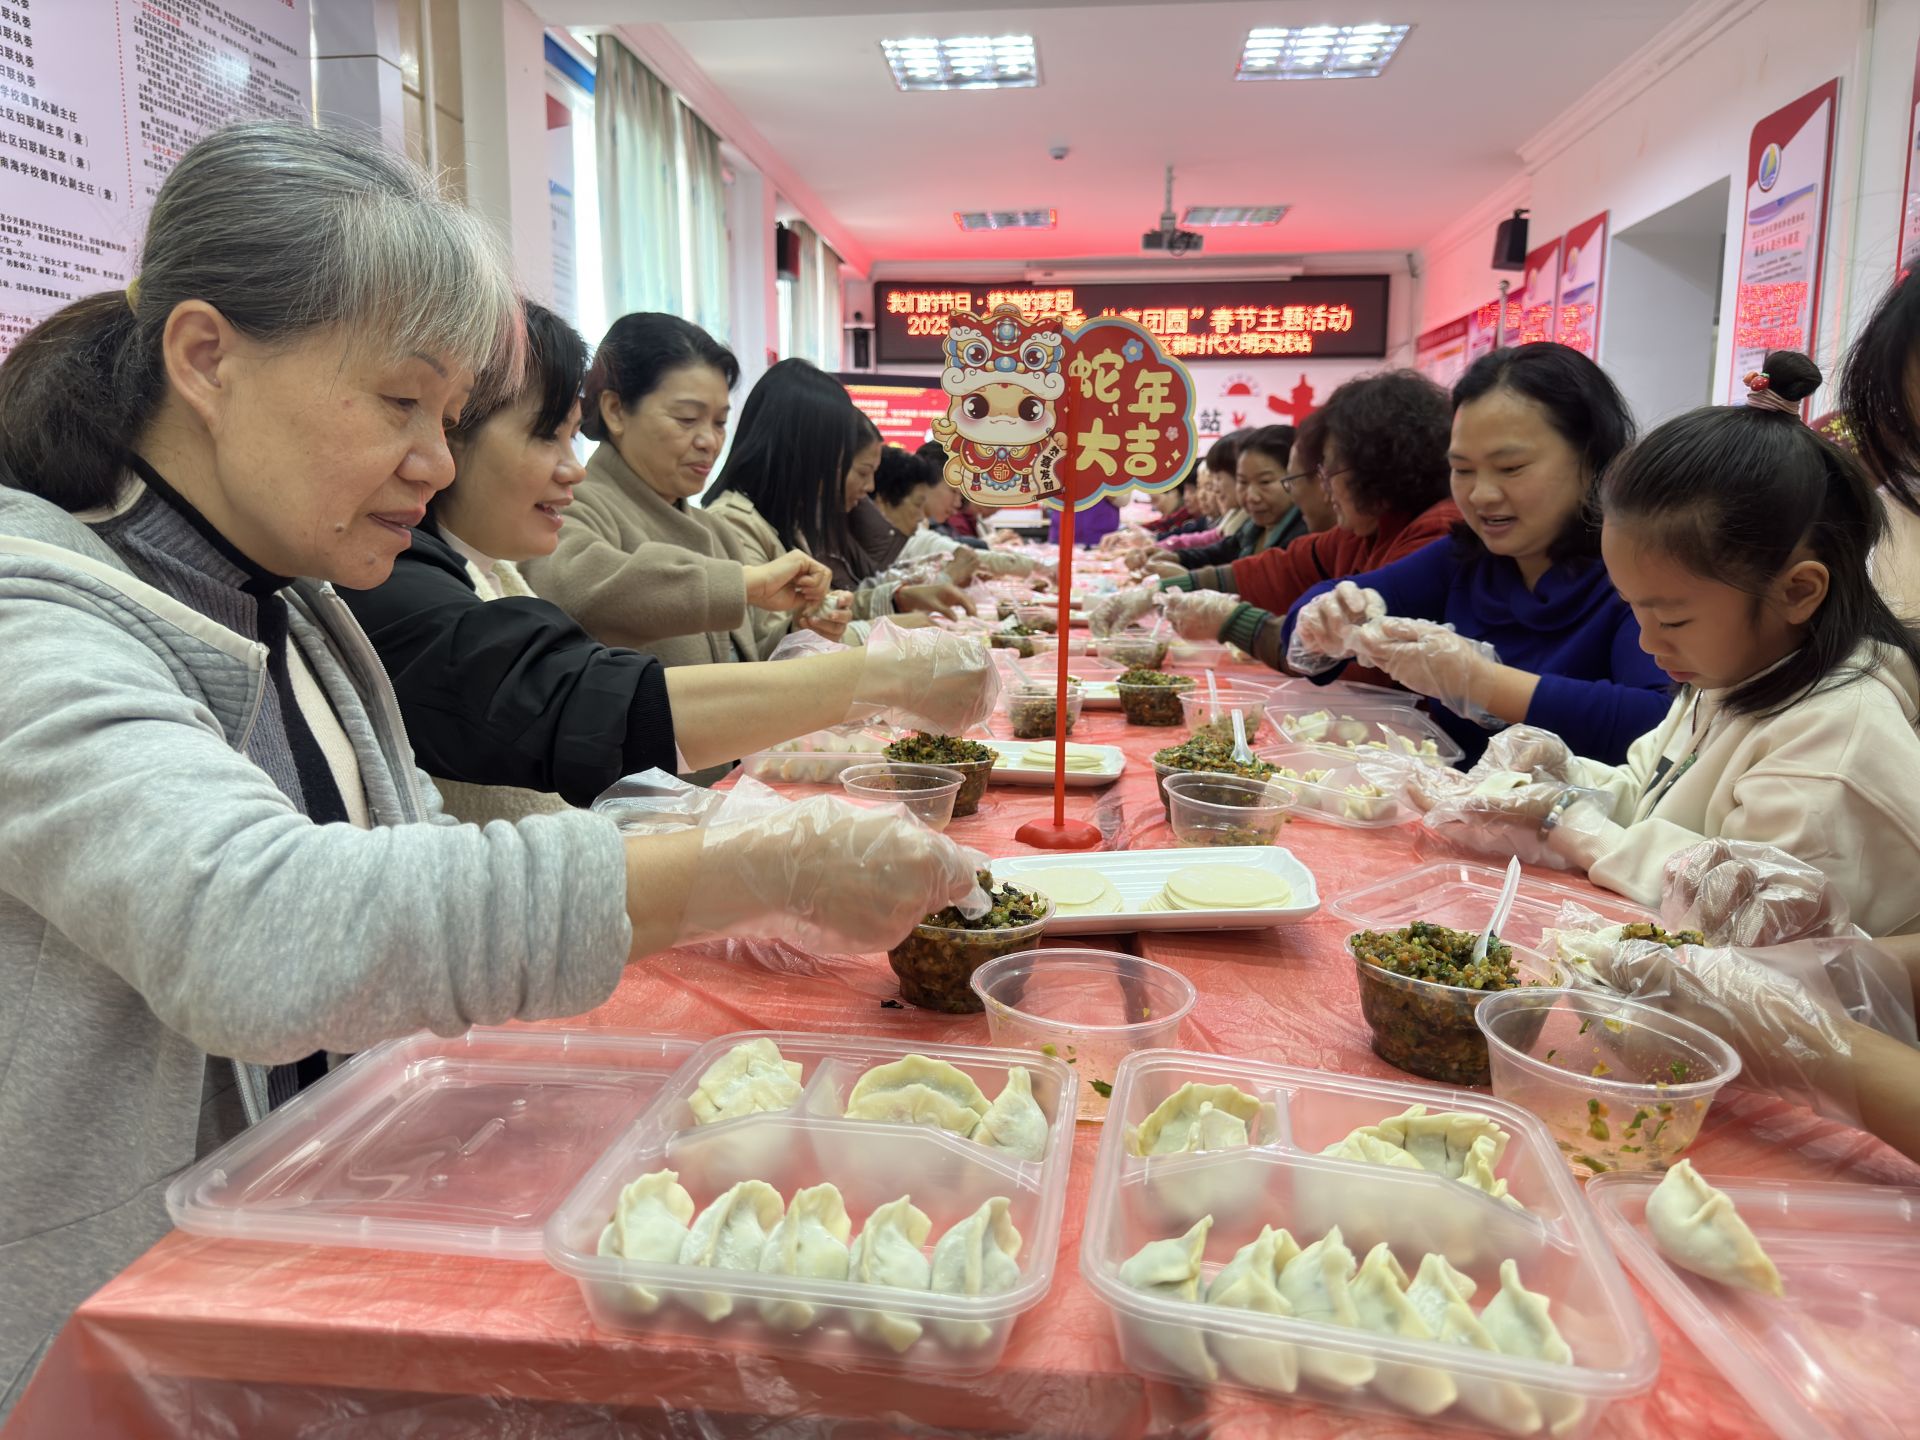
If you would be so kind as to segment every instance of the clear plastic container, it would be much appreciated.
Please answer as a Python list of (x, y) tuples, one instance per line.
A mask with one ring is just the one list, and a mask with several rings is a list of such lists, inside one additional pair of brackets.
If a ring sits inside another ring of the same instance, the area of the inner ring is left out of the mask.
[[(1004, 687), (1002, 693), (1002, 704), (1013, 738), (1024, 740), (1051, 740), (1055, 737), (1058, 706), (1058, 688), (1056, 683), (1037, 683), (1027, 687)], [(1066, 733), (1070, 736), (1082, 710), (1084, 699), (1081, 685), (1069, 683), (1067, 699)]]
[(534, 1262), (542, 1257), (542, 1227), (561, 1200), (609, 1143), (641, 1114), (698, 1046), (688, 1038), (617, 1031), (478, 1027), (451, 1039), (424, 1033), (374, 1045), (174, 1179), (167, 1192), (168, 1214), (183, 1231), (231, 1239), (465, 1255)]
[(1225, 685), (1218, 685), (1218, 716), (1214, 714), (1213, 699), (1203, 684), (1181, 696), (1183, 720), (1196, 738), (1204, 735), (1231, 745), (1234, 740), (1231, 715), (1236, 711), (1241, 714), (1247, 742), (1251, 746), (1259, 744), (1264, 738), (1268, 725), (1264, 711), (1270, 700), (1264, 690)]
[(948, 1013), (976, 1013), (982, 1008), (978, 997), (968, 985), (973, 972), (988, 961), (1013, 952), (1035, 949), (1055, 907), (1050, 898), (1034, 895), (1042, 917), (1026, 924), (988, 930), (923, 922), (888, 952), (890, 965), (899, 979), (902, 998), (914, 1005)]
[[(962, 778), (962, 784), (955, 797), (952, 812), (955, 819), (976, 813), (986, 791), (997, 757), (990, 753), (985, 758), (972, 761), (944, 760), (927, 762), (919, 761), (902, 761), (902, 763), (932, 763), (956, 771)], [(920, 732), (894, 744), (911, 745)], [(891, 752), (895, 746), (889, 745), (884, 755), (889, 760), (898, 759)]]
[(839, 780), (848, 798), (869, 805), (897, 803), (928, 827), (942, 832), (953, 817), (956, 798), (966, 779), (958, 768), (890, 761), (845, 768)]
[[(1402, 928), (1417, 920), (1477, 932), (1485, 928), (1502, 891), (1505, 870), (1471, 863), (1447, 861), (1421, 866), (1345, 893), (1330, 907), (1335, 915), (1361, 929), (1385, 930)], [(1543, 933), (1557, 927), (1562, 905), (1571, 902), (1599, 915), (1606, 924), (1657, 923), (1659, 918), (1646, 909), (1616, 897), (1523, 875), (1512, 913), (1500, 937), (1517, 946), (1543, 954)]]
[[(1153, 762), (1158, 790), (1169, 824), (1172, 818), (1171, 800), (1166, 787), (1169, 778), (1181, 774), (1231, 774), (1226, 771), (1196, 770), (1180, 765), (1171, 765), (1156, 758)], [(1241, 778), (1259, 779), (1267, 778), (1265, 773)], [(1256, 766), (1266, 763), (1256, 757)]]
[(1057, 635), (1037, 634), (1026, 636), (1014, 635), (1005, 631), (991, 631), (988, 636), (990, 648), (1010, 650), (1023, 659), (1057, 652), (1060, 642)]
[(1171, 825), (1178, 845), (1195, 847), (1261, 845), (1275, 843), (1286, 820), (1291, 796), (1279, 781), (1262, 781), (1198, 772), (1185, 772), (1170, 775), (1165, 783)]
[[(1470, 1092), (1276, 1066), (1237, 1057), (1148, 1050), (1121, 1064), (1091, 1186), (1080, 1250), (1081, 1274), (1110, 1310), (1125, 1362), (1142, 1375), (1190, 1385), (1212, 1385), (1398, 1418), (1408, 1433), (1494, 1433), (1462, 1400), (1429, 1417), (1411, 1418), (1384, 1393), (1412, 1367), (1443, 1372), (1462, 1393), (1512, 1384), (1540, 1414), (1532, 1433), (1581, 1440), (1597, 1431), (1610, 1404), (1649, 1389), (1658, 1374), (1659, 1350), (1636, 1300), (1574, 1180), (1539, 1122), (1519, 1108)], [(1200, 1290), (1265, 1225), (1287, 1228), (1303, 1247), (1338, 1225), (1357, 1259), (1384, 1242), (1411, 1277), (1427, 1252), (1438, 1253), (1476, 1282), (1475, 1314), (1498, 1292), (1500, 1263), (1515, 1260), (1523, 1285), (1549, 1299), (1552, 1319), (1574, 1354), (1569, 1366), (1252, 1311), (1171, 1299), (1134, 1289), (1119, 1278), (1123, 1263), (1148, 1242), (1175, 1237), (1211, 1214)], [(1490, 1116), (1513, 1136), (1497, 1172), (1524, 1209), (1517, 1209), (1440, 1174), (1327, 1158), (1319, 1153), (1355, 1129), (1401, 1112), (1414, 1103)], [(1128, 1132), (1186, 1082), (1235, 1085), (1260, 1101), (1261, 1111), (1245, 1148), (1141, 1158), (1129, 1153)], [(1332, 1388), (1331, 1375), (1357, 1359), (1375, 1371), (1359, 1388)], [(1277, 1346), (1300, 1368), (1295, 1391), (1281, 1391), (1273, 1364)]]
[[(850, 1036), (769, 1032), (723, 1036), (699, 1047), (643, 1116), (616, 1137), (554, 1213), (545, 1231), (545, 1257), (576, 1280), (596, 1326), (604, 1331), (670, 1339), (731, 1365), (730, 1353), (784, 1353), (837, 1370), (889, 1369), (952, 1376), (982, 1375), (998, 1364), (1017, 1317), (1038, 1304), (1051, 1288), (1072, 1155), (1076, 1081), (1072, 1068), (1048, 1056)], [(638, 1262), (598, 1251), (621, 1190), (635, 1178), (661, 1169), (675, 1170), (699, 1210), (741, 1180), (764, 1180), (788, 1203), (799, 1189), (827, 1182), (839, 1186), (857, 1237), (873, 1210), (906, 1194), (933, 1221), (923, 1252), (990, 1198), (1004, 1196), (1020, 1239), (1018, 1284), (999, 1295), (972, 1297), (820, 1279)], [(864, 1071), (912, 1053), (948, 1062), (973, 1077), (989, 1101), (1000, 1094), (1014, 1065), (1025, 1068), (1049, 1127), (1044, 1159), (1032, 1162), (930, 1126), (845, 1119), (846, 1098)], [(688, 1098), (707, 1068), (737, 1044), (771, 1038), (786, 1059), (802, 1064), (804, 1092), (792, 1109), (695, 1126)], [(855, 1332), (880, 1315), (909, 1319), (922, 1331), (902, 1352)]]
[(1171, 638), (1170, 646), (1164, 663), (1168, 666), (1193, 671), (1212, 669), (1229, 660), (1229, 646), (1216, 641), (1190, 641), (1175, 636)]
[(1158, 727), (1176, 727), (1184, 722), (1182, 699), (1196, 682), (1189, 677), (1181, 677), (1177, 685), (1131, 684), (1115, 683), (1114, 688), (1127, 721), (1135, 725)]
[(1196, 1003), (1197, 991), (1189, 979), (1164, 965), (1124, 953), (1081, 949), (1042, 949), (992, 960), (975, 971), (970, 984), (984, 1005), (995, 1048), (1038, 1051), (1075, 1067), (1080, 1078), (1079, 1118), (1104, 1120), (1119, 1062), (1137, 1050), (1166, 1047), (1177, 1041), (1180, 1025)]
[(1575, 1172), (1583, 1178), (1610, 1170), (1665, 1170), (1694, 1140), (1718, 1091), (1740, 1073), (1740, 1057), (1728, 1044), (1699, 1025), (1646, 1005), (1590, 989), (1525, 989), (1496, 993), (1475, 1009), (1474, 1020), (1486, 1038), (1494, 1093), (1539, 1115)]
[(1369, 751), (1417, 756), (1442, 765), (1454, 765), (1465, 757), (1462, 748), (1424, 713), (1400, 706), (1384, 705), (1334, 707), (1297, 700), (1290, 703), (1269, 704), (1265, 713), (1276, 728), (1282, 742), (1292, 745), (1306, 745), (1364, 756)]
[[(1350, 939), (1361, 1011), (1370, 1028), (1374, 1053), (1391, 1065), (1424, 1078), (1460, 1085), (1487, 1085), (1492, 1081), (1487, 1042), (1474, 1018), (1479, 1005), (1503, 991), (1454, 986), (1402, 975), (1363, 958)], [(1512, 945), (1514, 968), (1523, 986), (1554, 986), (1565, 982), (1562, 972), (1531, 952)], [(1514, 1041), (1524, 1040), (1524, 1022), (1516, 1022)]]
[(1171, 651), (1172, 637), (1167, 634), (1155, 636), (1142, 632), (1095, 640), (1092, 646), (1094, 654), (1102, 660), (1122, 670), (1134, 668), (1163, 669)]
[(1915, 1377), (1920, 1374), (1920, 1188), (1715, 1176), (1702, 1177), (1729, 1196), (1781, 1275), (1785, 1299), (1720, 1285), (1667, 1262), (1645, 1224), (1645, 1206), (1660, 1177), (1643, 1174), (1608, 1174), (1585, 1187), (1608, 1239), (1657, 1303), (1782, 1440), (1910, 1440), (1915, 1433)]
[[(1366, 762), (1345, 753), (1302, 747), (1279, 747), (1257, 751), (1259, 758), (1304, 778), (1296, 780), (1282, 776), (1277, 779), (1293, 795), (1292, 812), (1296, 817), (1353, 829), (1387, 829), (1419, 820), (1419, 813), (1386, 792), (1365, 774)], [(1321, 772), (1321, 778), (1309, 781), (1303, 777)]]
[(1055, 604), (1036, 603), (1017, 605), (1016, 618), (1018, 622), (1031, 628), (1049, 633), (1058, 633), (1058, 610)]

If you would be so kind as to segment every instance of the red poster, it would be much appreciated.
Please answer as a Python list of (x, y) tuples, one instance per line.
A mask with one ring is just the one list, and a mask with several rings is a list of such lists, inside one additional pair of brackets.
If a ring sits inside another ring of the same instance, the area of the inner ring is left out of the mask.
[(1920, 258), (1920, 193), (1916, 193), (1916, 151), (1920, 151), (1920, 49), (1916, 49), (1915, 74), (1909, 112), (1909, 131), (1898, 255), (1900, 275), (1904, 276)]
[(1414, 367), (1441, 386), (1450, 389), (1469, 366), (1470, 317), (1463, 317), (1423, 333), (1416, 339)]
[(1525, 264), (1525, 279), (1519, 295), (1521, 318), (1518, 336), (1509, 336), (1508, 344), (1522, 344), (1553, 340), (1556, 334), (1555, 312), (1561, 263), (1561, 241), (1558, 237), (1528, 253)]
[(938, 385), (919, 386), (908, 384), (873, 383), (857, 376), (841, 375), (855, 406), (872, 419), (887, 443), (915, 451), (929, 440), (934, 421), (944, 416), (948, 409), (948, 397)]
[(1066, 496), (1078, 511), (1086, 509), (1103, 496), (1123, 500), (1130, 489), (1164, 490), (1186, 475), (1195, 457), (1194, 390), (1184, 367), (1163, 354), (1155, 337), (1142, 327), (1124, 319), (1097, 319), (1075, 331), (1069, 345), (1067, 410), (1070, 418), (1069, 463), (1065, 466)]
[(1729, 403), (1740, 393), (1744, 375), (1759, 369), (1767, 352), (1774, 350), (1809, 350), (1816, 336), (1840, 82), (1836, 79), (1763, 119), (1752, 131), (1746, 177), (1745, 219), (1732, 336), (1733, 353), (1728, 382)]
[(1568, 231), (1563, 240), (1558, 294), (1556, 339), (1590, 357), (1596, 356), (1608, 237), (1608, 213), (1604, 212)]
[(1510, 295), (1505, 304), (1506, 309), (1504, 332), (1500, 328), (1501, 302), (1497, 298), (1481, 306), (1466, 318), (1468, 325), (1468, 344), (1467, 357), (1469, 365), (1500, 345), (1512, 346), (1520, 343), (1522, 302)]

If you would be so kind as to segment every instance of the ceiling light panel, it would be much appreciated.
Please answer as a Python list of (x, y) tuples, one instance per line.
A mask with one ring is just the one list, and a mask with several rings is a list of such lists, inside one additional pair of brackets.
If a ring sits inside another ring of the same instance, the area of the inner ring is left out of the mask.
[(1266, 206), (1191, 206), (1186, 209), (1181, 224), (1187, 227), (1252, 227), (1278, 225), (1291, 207), (1284, 205)]
[(1365, 24), (1261, 28), (1250, 30), (1234, 77), (1238, 80), (1293, 80), (1371, 78), (1380, 75), (1413, 27), (1409, 24), (1369, 23)]
[(904, 91), (1035, 87), (1039, 82), (1037, 55), (1032, 35), (1005, 34), (994, 36), (967, 36), (943, 39), (917, 38), (882, 40), (882, 48), (897, 87)]
[(954, 212), (954, 219), (958, 228), (965, 232), (1024, 229), (1037, 230), (1052, 230), (1057, 224), (1057, 212), (1052, 209), (1008, 211)]

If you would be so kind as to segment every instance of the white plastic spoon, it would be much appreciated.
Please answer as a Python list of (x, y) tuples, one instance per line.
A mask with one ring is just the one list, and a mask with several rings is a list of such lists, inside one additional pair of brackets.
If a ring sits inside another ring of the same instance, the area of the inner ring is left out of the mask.
[(1234, 740), (1233, 758), (1238, 765), (1251, 766), (1255, 758), (1247, 741), (1245, 730), (1245, 718), (1243, 712), (1236, 708), (1231, 713), (1231, 717)]
[(1220, 702), (1217, 683), (1214, 672), (1210, 669), (1204, 672), (1209, 699), (1209, 719), (1211, 723), (1217, 723), (1220, 717)]
[(1517, 889), (1521, 876), (1521, 863), (1516, 855), (1510, 860), (1503, 888), (1486, 931), (1481, 934), (1476, 941), (1471, 959), (1476, 964), (1485, 959), (1493, 937), (1506, 924), (1517, 897)]

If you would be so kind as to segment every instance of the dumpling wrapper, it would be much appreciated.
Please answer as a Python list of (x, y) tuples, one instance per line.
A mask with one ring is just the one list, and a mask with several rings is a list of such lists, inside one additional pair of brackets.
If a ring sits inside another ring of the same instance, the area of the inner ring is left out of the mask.
[(1648, 1227), (1661, 1251), (1678, 1266), (1716, 1282), (1777, 1297), (1785, 1291), (1777, 1269), (1739, 1214), (1732, 1199), (1699, 1176), (1688, 1159), (1678, 1160), (1648, 1198), (1645, 1211)]
[[(1407, 1276), (1385, 1242), (1375, 1245), (1361, 1265), (1349, 1289), (1361, 1329), (1395, 1338), (1432, 1341), (1435, 1335), (1406, 1297)], [(1453, 1378), (1440, 1370), (1394, 1362), (1379, 1362), (1374, 1384), (1378, 1391), (1396, 1404), (1422, 1417), (1434, 1416), (1452, 1405), (1459, 1394)]]
[[(1357, 1330), (1360, 1321), (1349, 1288), (1358, 1266), (1338, 1227), (1333, 1228), (1320, 1240), (1302, 1250), (1287, 1263), (1280, 1276), (1280, 1289), (1298, 1318)], [(1352, 1392), (1374, 1379), (1377, 1364), (1368, 1356), (1304, 1346), (1299, 1348), (1300, 1372), (1306, 1379), (1339, 1393)]]
[[(1100, 773), (1108, 767), (1107, 758), (1098, 750), (1068, 742), (1065, 753), (1065, 768), (1068, 773)], [(1055, 746), (1050, 742), (1029, 744), (1016, 763), (1019, 768), (1051, 771), (1055, 765)]]
[[(953, 1226), (934, 1247), (930, 1290), (939, 1293), (968, 1296), (986, 1296), (1005, 1293), (1016, 1287), (1021, 1279), (1017, 1260), (1023, 1241), (1010, 1216), (1011, 1202), (1005, 1197), (992, 1197), (971, 1216)], [(959, 1349), (976, 1349), (989, 1343), (995, 1332), (993, 1326), (981, 1321), (934, 1321), (934, 1330), (947, 1344)]]
[[(1120, 1266), (1120, 1281), (1134, 1289), (1165, 1298), (1191, 1303), (1198, 1302), (1206, 1237), (1214, 1221), (1210, 1213), (1199, 1220), (1181, 1237), (1149, 1242)], [(1181, 1374), (1210, 1384), (1218, 1379), (1218, 1367), (1209, 1352), (1202, 1333), (1188, 1324), (1142, 1321), (1128, 1317), (1124, 1324), (1150, 1345)]]
[(1495, 1141), (1490, 1164), (1498, 1165), (1512, 1137), (1489, 1117), (1466, 1112), (1448, 1111), (1428, 1115), (1424, 1104), (1415, 1104), (1400, 1115), (1389, 1117), (1369, 1129), (1406, 1150), (1425, 1170), (1459, 1179), (1475, 1144), (1485, 1136)]
[(756, 1113), (789, 1110), (802, 1093), (802, 1064), (786, 1060), (772, 1039), (762, 1037), (734, 1046), (704, 1072), (688, 1100), (698, 1126)]
[(1049, 1124), (1044, 1112), (1033, 1097), (1030, 1072), (1023, 1067), (1011, 1067), (1002, 1091), (979, 1122), (971, 1137), (978, 1144), (1008, 1152), (1024, 1160), (1037, 1162), (1044, 1159), (1048, 1140)]
[[(597, 1249), (599, 1254), (650, 1263), (677, 1264), (696, 1210), (690, 1194), (678, 1184), (678, 1172), (664, 1170), (641, 1176), (624, 1188), (617, 1202), (614, 1218), (602, 1232)], [(651, 1313), (659, 1307), (661, 1296), (643, 1286), (633, 1283), (625, 1287), (641, 1313)]]
[(1087, 867), (1063, 867), (1028, 873), (1020, 878), (1024, 888), (1041, 893), (1054, 901), (1057, 915), (1120, 913), (1124, 908), (1124, 902), (1110, 880), (1098, 871)]
[(1259, 909), (1280, 907), (1291, 903), (1291, 892), (1285, 881), (1270, 871), (1243, 865), (1197, 865), (1177, 871), (1167, 879), (1164, 893), (1171, 906), (1178, 909), (1208, 910), (1215, 909)]
[[(848, 1278), (855, 1283), (877, 1287), (925, 1291), (931, 1280), (931, 1263), (921, 1249), (931, 1229), (931, 1219), (903, 1196), (874, 1210), (851, 1248)], [(924, 1330), (918, 1319), (881, 1310), (850, 1308), (847, 1313), (851, 1329), (863, 1338), (883, 1344), (897, 1354), (903, 1353), (919, 1340)]]
[[(1242, 1248), (1212, 1280), (1205, 1297), (1208, 1304), (1280, 1316), (1292, 1315), (1292, 1306), (1279, 1289), (1279, 1275), (1301, 1249), (1287, 1231), (1264, 1227), (1257, 1238)], [(1291, 1394), (1298, 1387), (1299, 1359), (1295, 1346), (1287, 1342), (1214, 1334), (1210, 1348), (1227, 1372), (1242, 1383), (1273, 1392)]]
[[(851, 1223), (838, 1187), (825, 1183), (796, 1192), (788, 1209), (766, 1240), (757, 1266), (760, 1273), (839, 1281), (848, 1278)], [(760, 1300), (759, 1309), (766, 1321), (775, 1327), (797, 1332), (811, 1327), (819, 1317), (816, 1307), (801, 1300)]]
[[(1407, 1293), (1408, 1300), (1439, 1342), (1498, 1354), (1498, 1348), (1468, 1304), (1477, 1288), (1475, 1281), (1454, 1269), (1442, 1254), (1428, 1253)], [(1540, 1408), (1529, 1392), (1509, 1382), (1455, 1375), (1460, 1401), (1479, 1420), (1505, 1433), (1522, 1437), (1540, 1430), (1543, 1420)]]
[[(723, 1270), (756, 1271), (769, 1234), (782, 1218), (786, 1207), (782, 1197), (770, 1185), (758, 1180), (740, 1181), (715, 1200), (695, 1219), (682, 1246), (678, 1264), (685, 1266)], [(712, 1322), (732, 1314), (732, 1297), (717, 1292), (691, 1291), (681, 1293), (677, 1298)]]
[(1250, 1144), (1250, 1126), (1261, 1111), (1258, 1099), (1229, 1084), (1209, 1085), (1190, 1081), (1162, 1102), (1128, 1135), (1128, 1153), (1142, 1157), (1239, 1148)]
[(911, 1053), (900, 1060), (869, 1069), (854, 1086), (845, 1113), (847, 1118), (884, 1122), (934, 1125), (966, 1138), (971, 1136), (990, 1107), (984, 1095), (972, 1078), (947, 1062)]
[[(1508, 1258), (1500, 1267), (1501, 1290), (1482, 1311), (1480, 1321), (1502, 1354), (1542, 1360), (1552, 1364), (1573, 1365), (1572, 1351), (1549, 1316), (1549, 1302), (1545, 1296), (1526, 1290), (1519, 1279), (1517, 1263)], [(1534, 1391), (1552, 1434), (1559, 1437), (1570, 1432), (1584, 1416), (1584, 1403), (1579, 1397)]]

